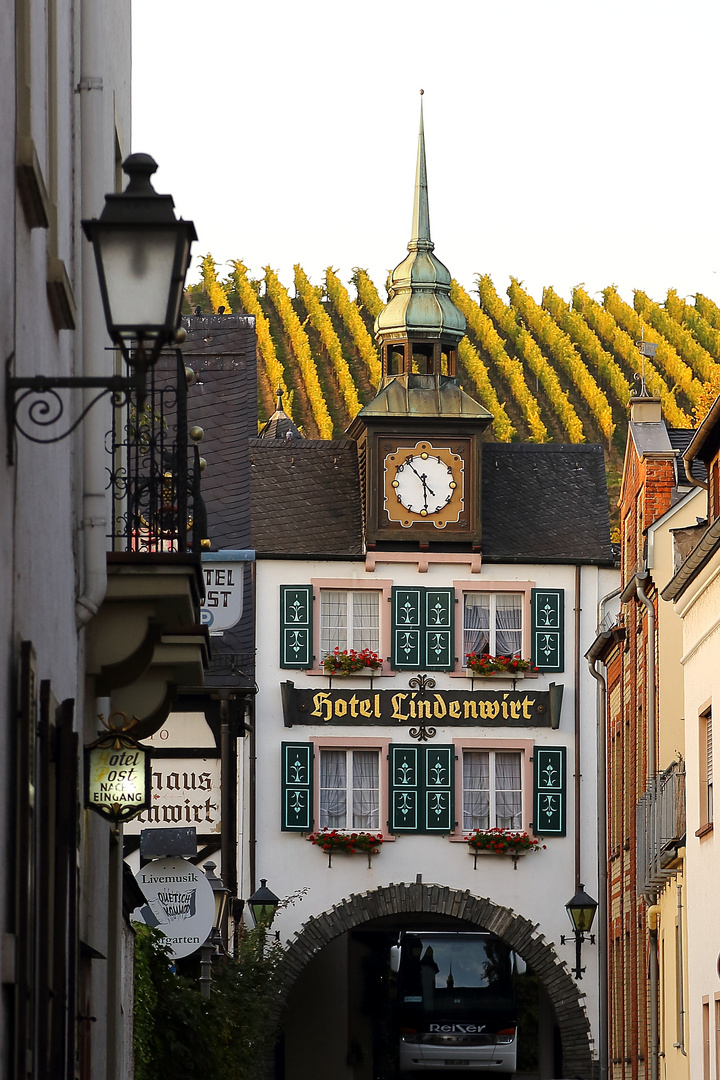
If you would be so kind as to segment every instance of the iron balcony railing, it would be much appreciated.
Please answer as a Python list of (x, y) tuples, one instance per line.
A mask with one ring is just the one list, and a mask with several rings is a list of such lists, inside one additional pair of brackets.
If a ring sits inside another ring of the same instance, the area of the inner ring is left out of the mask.
[(114, 408), (112, 430), (108, 433), (109, 485), (112, 495), (112, 523), (110, 537), (112, 550), (138, 554), (189, 553), (200, 554), (201, 542), (206, 535), (206, 514), (200, 491), (200, 462), (197, 444), (190, 444), (187, 419), (187, 380), (181, 350), (176, 350), (171, 371), (152, 369), (149, 378), (147, 401), (142, 412), (131, 402)]
[(663, 772), (652, 778), (649, 786), (637, 804), (637, 892), (646, 895), (657, 891), (676, 872), (671, 865), (674, 861), (678, 848), (684, 840), (686, 828), (685, 779), (685, 763), (681, 760), (674, 763)]

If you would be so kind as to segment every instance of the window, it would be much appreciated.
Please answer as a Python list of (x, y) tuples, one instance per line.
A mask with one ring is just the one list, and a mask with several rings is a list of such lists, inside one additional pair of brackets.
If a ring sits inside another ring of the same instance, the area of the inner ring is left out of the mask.
[(379, 752), (375, 750), (353, 749), (320, 749), (319, 795), (320, 828), (376, 830), (380, 828), (379, 789)]
[(367, 648), (378, 654), (380, 645), (379, 630), (379, 593), (374, 591), (320, 590), (320, 661), (337, 647), (342, 651), (353, 649), (359, 651)]
[(522, 756), (520, 752), (470, 750), (463, 753), (463, 830), (496, 828), (511, 829), (522, 829)]
[(492, 655), (521, 655), (522, 647), (522, 631), (524, 594), (504, 592), (500, 593), (479, 592), (464, 594), (464, 620), (463, 625), (464, 635), (463, 660), (468, 653), (488, 653)]
[(712, 713), (710, 708), (700, 716), (699, 745), (700, 799), (700, 828), (713, 824), (713, 751), (712, 728)]

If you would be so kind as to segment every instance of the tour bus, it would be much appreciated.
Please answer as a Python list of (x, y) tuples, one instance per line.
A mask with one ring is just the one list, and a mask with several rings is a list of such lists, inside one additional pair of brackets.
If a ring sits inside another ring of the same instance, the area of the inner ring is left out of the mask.
[(404, 931), (391, 951), (391, 968), (398, 973), (399, 1068), (402, 1072), (426, 1070), (475, 1070), (511, 1075), (515, 1070), (517, 1058), (517, 1009), (513, 976), (525, 971), (524, 963), (501, 939), (490, 933)]

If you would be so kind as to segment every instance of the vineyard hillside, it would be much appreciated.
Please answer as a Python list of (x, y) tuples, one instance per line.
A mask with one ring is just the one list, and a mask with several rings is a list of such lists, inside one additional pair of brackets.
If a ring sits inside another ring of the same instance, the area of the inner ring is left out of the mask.
[[(499, 441), (596, 442), (606, 446), (610, 490), (617, 485), (627, 435), (628, 401), (644, 380), (648, 392), (661, 397), (666, 420), (671, 427), (694, 427), (720, 389), (720, 308), (699, 293), (691, 305), (671, 290), (661, 304), (637, 289), (630, 304), (611, 286), (592, 298), (581, 285), (574, 289), (569, 304), (548, 286), (539, 305), (514, 278), (504, 297), (497, 292), (489, 275), (479, 275), (472, 289), (453, 282), (451, 297), (467, 319), (467, 333), (458, 350), (458, 373), (462, 387), (490, 410), (495, 418), (489, 437)], [(284, 391), (284, 407), (307, 438), (340, 438), (359, 409), (373, 397), (380, 377), (379, 352), (372, 338), (374, 318), (386, 300), (364, 270), (356, 269), (347, 283), (330, 267), (321, 281), (312, 282), (299, 263), (294, 268), (294, 282), (288, 287), (269, 266), (254, 280), (242, 262), (233, 262), (230, 276), (222, 276), (210, 255), (202, 260), (202, 281), (187, 290), (185, 311), (250, 313), (255, 316), (258, 333), (258, 411), (261, 424), (274, 412), (278, 387)]]

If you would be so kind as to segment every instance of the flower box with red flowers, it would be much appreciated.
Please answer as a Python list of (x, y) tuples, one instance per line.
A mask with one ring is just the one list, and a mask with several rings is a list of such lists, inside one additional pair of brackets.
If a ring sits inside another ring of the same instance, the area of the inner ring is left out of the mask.
[(372, 855), (378, 854), (384, 840), (383, 833), (353, 832), (324, 829), (306, 836), (308, 840), (328, 854), (328, 865), (331, 866), (332, 855), (336, 853), (351, 854), (360, 853), (368, 855), (368, 865), (370, 865)]
[(532, 662), (515, 656), (503, 655), (493, 656), (486, 653), (473, 653), (466, 654), (466, 668), (473, 677), (477, 676), (486, 677), (494, 675), (504, 675), (511, 678), (522, 677), (525, 673), (536, 674), (540, 671)]
[(327, 654), (324, 658), (322, 664), (325, 673), (331, 676), (338, 675), (349, 675), (364, 672), (374, 673), (381, 668), (381, 660), (378, 654), (367, 648), (360, 651), (346, 649), (341, 651), (337, 645), (332, 653)]
[(529, 852), (539, 850), (545, 846), (539, 839), (531, 837), (527, 832), (507, 830), (499, 828), (494, 828), (487, 830), (475, 829), (465, 838), (472, 853), (509, 854), (513, 856), (523, 855)]

